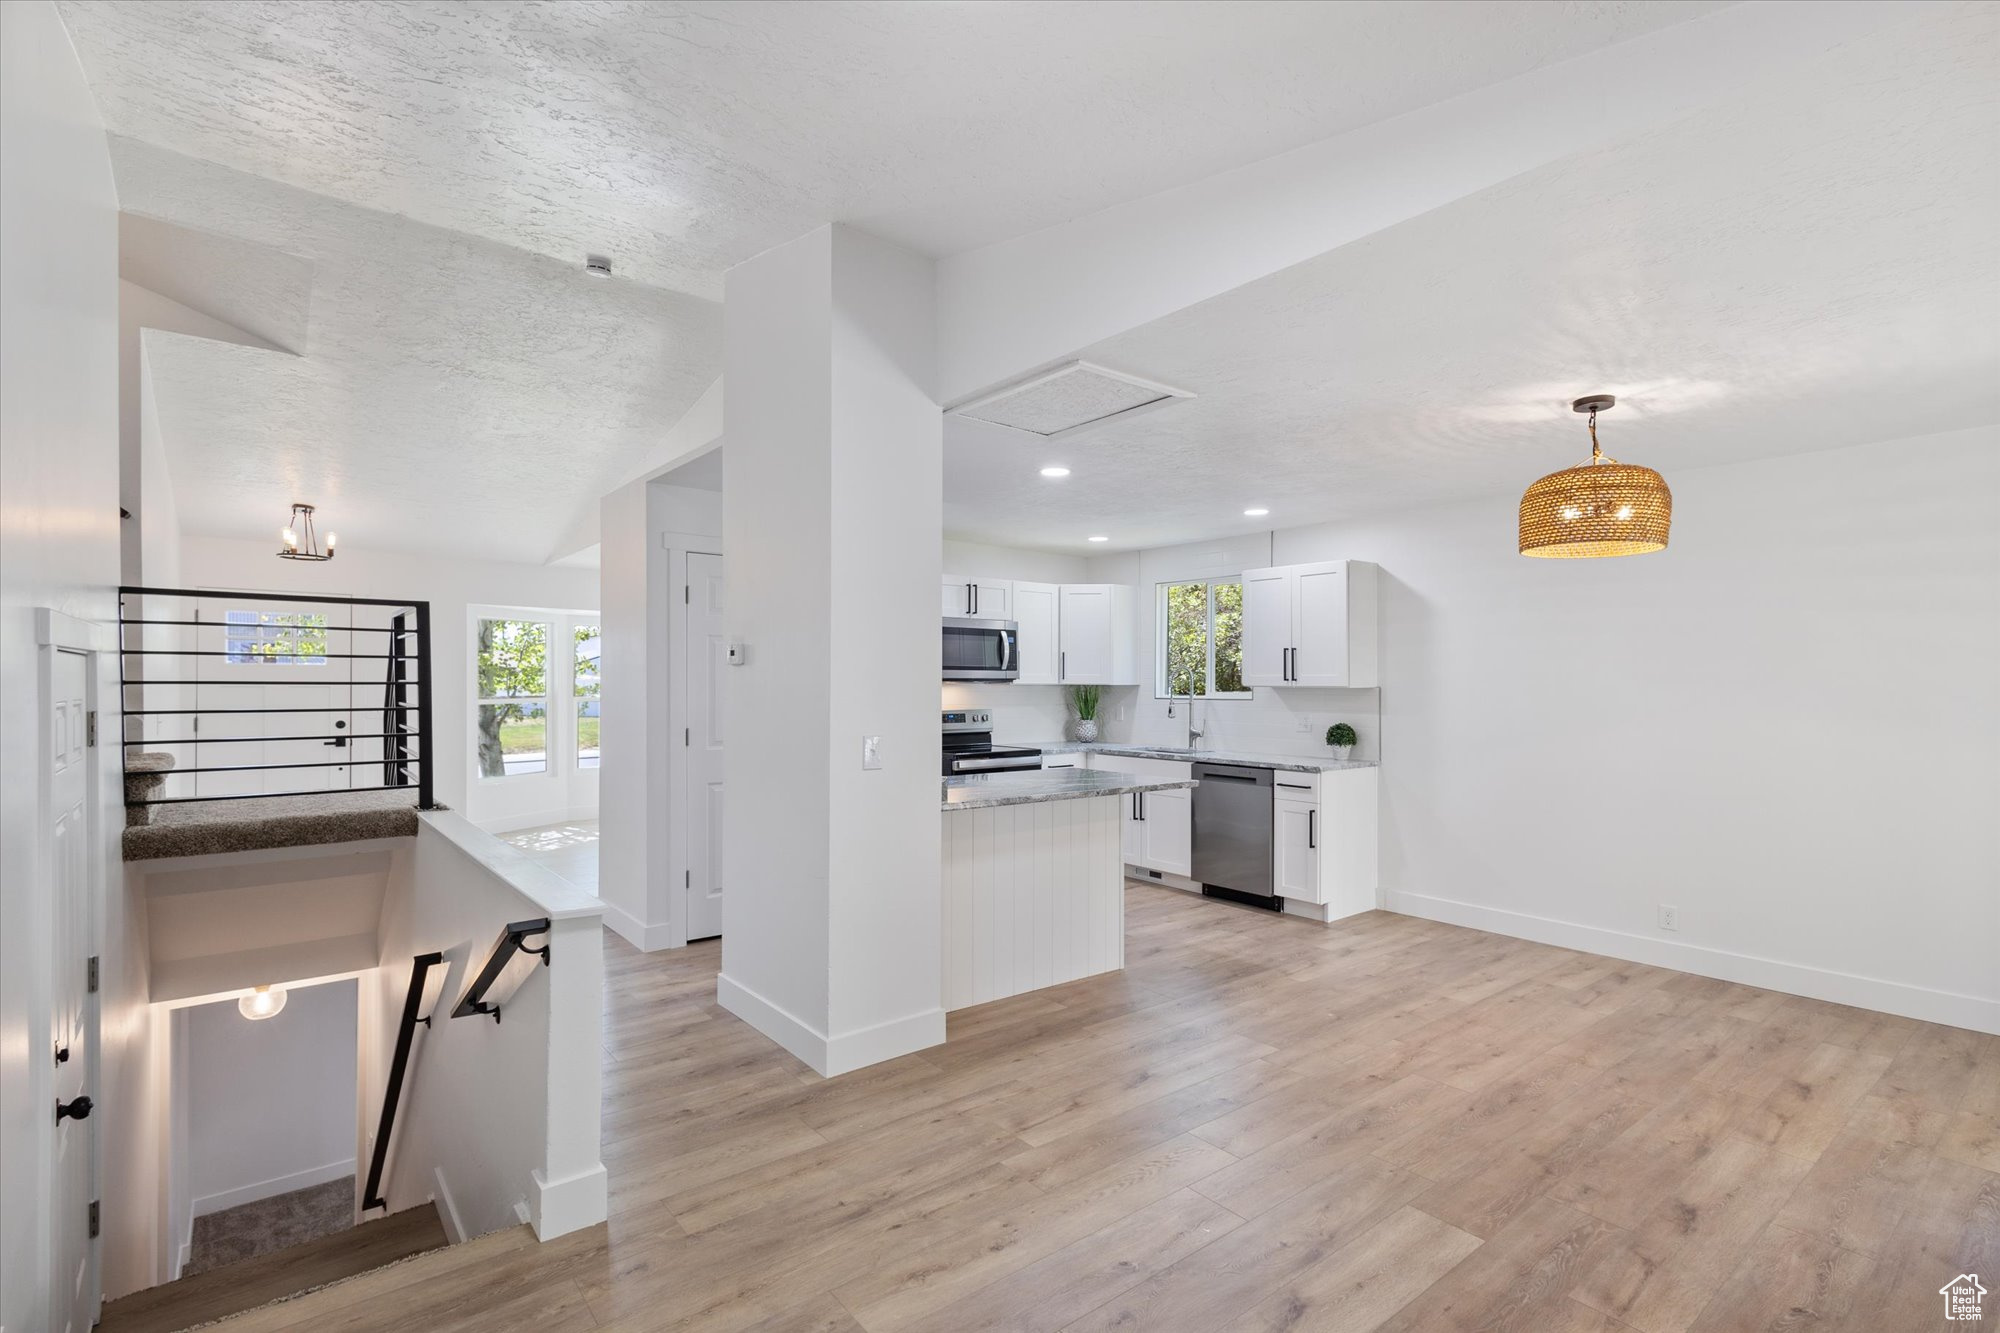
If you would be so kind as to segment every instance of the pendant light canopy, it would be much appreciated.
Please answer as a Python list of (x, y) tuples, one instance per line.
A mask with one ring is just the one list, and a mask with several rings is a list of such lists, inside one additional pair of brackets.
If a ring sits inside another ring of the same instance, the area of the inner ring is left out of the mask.
[(1573, 411), (1588, 414), (1592, 451), (1590, 462), (1540, 478), (1525, 491), (1519, 510), (1519, 553), (1540, 558), (1588, 558), (1632, 555), (1660, 550), (1667, 547), (1672, 510), (1671, 492), (1659, 473), (1646, 467), (1616, 462), (1602, 454), (1596, 436), (1596, 414), (1615, 405), (1612, 395), (1595, 395), (1574, 400)]
[(280, 558), (320, 562), (334, 558), (337, 535), (330, 531), (326, 534), (324, 550), (320, 548), (314, 522), (315, 506), (294, 502), (290, 519), (280, 533), (284, 548), (277, 553)]

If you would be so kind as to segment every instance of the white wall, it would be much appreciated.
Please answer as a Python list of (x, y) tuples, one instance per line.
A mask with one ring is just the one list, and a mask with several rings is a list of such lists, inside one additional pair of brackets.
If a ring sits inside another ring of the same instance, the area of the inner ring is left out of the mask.
[(682, 670), (686, 558), (689, 551), (721, 551), (722, 494), (645, 480), (630, 483), (603, 497), (601, 564), (605, 717), (618, 719), (603, 732), (598, 891), (606, 904), (606, 923), (639, 949), (678, 947), (687, 941), (684, 873), (687, 867), (683, 724), (675, 713), (676, 686)]
[[(1030, 743), (1066, 738), (1070, 715), (1066, 690), (1063, 686), (958, 682), (943, 682), (940, 701), (943, 709), (982, 708), (992, 713), (995, 739)], [(952, 540), (944, 541), (943, 559), (945, 575), (1049, 583), (1081, 583), (1089, 581), (1087, 561), (1081, 556)]]
[[(543, 1240), (605, 1220), (608, 1190), (599, 1152), (601, 1098), (602, 904), (451, 811), (422, 815), (414, 844), (398, 852), (384, 913), (382, 965), (372, 976), (376, 1030), (364, 1038), (375, 1060), (363, 1080), (363, 1105), (378, 1109), (415, 955), (440, 951), (449, 969), (430, 1028), (418, 1030), (385, 1191), (391, 1213), (434, 1198), (452, 1240), (464, 1239), (515, 1224), (519, 1205)], [(507, 922), (549, 917), (551, 963), (533, 966), (497, 1022), (481, 1015), (448, 1016)], [(374, 1112), (364, 1126), (363, 1153), (373, 1150)]]
[[(942, 1041), (936, 699), (941, 512), (941, 420), (933, 395), (933, 264), (838, 224), (767, 252), (728, 273), (725, 300), (725, 544), (728, 635), (748, 645), (748, 664), (730, 668), (725, 711), (726, 807), (722, 1002), (824, 1074), (851, 1068)], [(862, 770), (863, 737), (881, 737), (881, 768)]]
[(187, 1172), (191, 1216), (199, 1216), (355, 1174), (357, 1135), (357, 982), (353, 979), (288, 989), (286, 1007), (274, 1017), (254, 1022), (242, 1016), (234, 999), (191, 1007), (188, 1017)]
[[(13, 1331), (43, 1328), (49, 1308), (50, 1033), (52, 906), (46, 893), (38, 815), (40, 704), (35, 608), (49, 606), (86, 621), (114, 622), (120, 551), (118, 496), (117, 200), (102, 126), (81, 69), (53, 3), (0, 5), (0, 362), (0, 775), (0, 1063), (0, 1324)], [(97, 924), (105, 968), (100, 1094), (107, 1111), (98, 1123), (108, 1209), (118, 1210), (131, 1156), (144, 1148), (129, 1112), (144, 1062), (129, 1057), (144, 1048), (143, 959), (130, 949), (122, 896), (106, 893)], [(115, 764), (98, 762), (99, 872), (106, 870), (121, 818)], [(106, 1248), (106, 1285), (115, 1291), (123, 1280), (125, 1253), (116, 1243)], [(115, 706), (115, 664), (100, 676), (100, 708)]]
[[(469, 606), (495, 605), (594, 612), (598, 605), (598, 572), (594, 569), (455, 559), (342, 545), (337, 560), (322, 565), (276, 559), (275, 527), (271, 543), (191, 535), (182, 544), (182, 576), (186, 587), (397, 598), (426, 599), (431, 603), (434, 706), (437, 714), (435, 798), (475, 819), (484, 817), (470, 798), (475, 765), (471, 735)], [(570, 811), (551, 809), (548, 822), (572, 816)]]
[[(1383, 567), (1383, 880), (1391, 909), (1984, 1030), (2000, 1030), (2000, 530), (2000, 429), (1991, 428), (1667, 475), (1677, 501), (1670, 549), (1623, 560), (1535, 561), (1516, 556), (1512, 497), (1274, 534), (1276, 561), (1369, 558)], [(1660, 903), (1680, 908), (1678, 933), (1655, 928)]]

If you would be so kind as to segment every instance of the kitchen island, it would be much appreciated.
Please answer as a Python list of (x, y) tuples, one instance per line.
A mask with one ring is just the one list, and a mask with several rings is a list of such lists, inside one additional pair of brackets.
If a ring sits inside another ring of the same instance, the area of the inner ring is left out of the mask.
[(945, 778), (941, 797), (944, 1008), (949, 1011), (1122, 968), (1124, 944), (1122, 803), (1130, 793), (1193, 787), (1194, 781), (1079, 769), (1059, 769)]

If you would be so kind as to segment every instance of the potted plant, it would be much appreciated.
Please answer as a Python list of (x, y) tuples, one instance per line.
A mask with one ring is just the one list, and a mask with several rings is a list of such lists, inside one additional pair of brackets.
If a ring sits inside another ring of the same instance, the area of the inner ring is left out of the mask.
[(1355, 729), (1345, 722), (1334, 724), (1328, 728), (1325, 738), (1327, 744), (1335, 749), (1340, 760), (1345, 761), (1349, 759), (1358, 739)]
[(1074, 738), (1080, 742), (1087, 743), (1096, 741), (1099, 734), (1096, 719), (1100, 697), (1100, 687), (1096, 685), (1075, 685), (1070, 691), (1073, 704), (1078, 719), (1074, 729)]

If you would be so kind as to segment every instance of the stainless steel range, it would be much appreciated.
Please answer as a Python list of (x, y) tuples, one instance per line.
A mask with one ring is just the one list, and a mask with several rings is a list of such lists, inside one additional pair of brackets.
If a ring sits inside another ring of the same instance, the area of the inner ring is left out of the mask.
[(991, 717), (988, 710), (947, 710), (942, 713), (942, 771), (944, 776), (1011, 771), (1033, 771), (1041, 768), (1041, 750), (1034, 748), (995, 745), (992, 740)]

